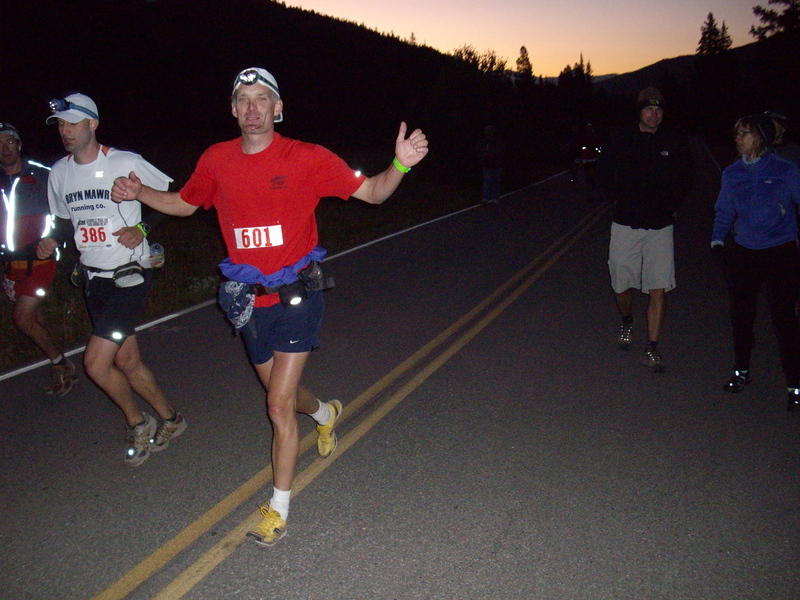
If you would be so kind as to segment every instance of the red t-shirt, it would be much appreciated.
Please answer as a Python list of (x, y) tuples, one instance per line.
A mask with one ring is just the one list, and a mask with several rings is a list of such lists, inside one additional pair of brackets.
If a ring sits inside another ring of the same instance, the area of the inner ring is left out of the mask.
[[(342, 159), (323, 147), (283, 137), (275, 132), (273, 142), (263, 151), (250, 155), (242, 152), (240, 138), (216, 144), (207, 149), (200, 158), (192, 176), (180, 191), (181, 198), (187, 203), (205, 208), (216, 207), (220, 226), (230, 259), (237, 264), (251, 264), (267, 275), (295, 263), (318, 244), (318, 235), (314, 211), (321, 197), (332, 196), (348, 199), (366, 179), (363, 175), (357, 175)], [(279, 301), (276, 293), (256, 298), (256, 306), (271, 306)]]

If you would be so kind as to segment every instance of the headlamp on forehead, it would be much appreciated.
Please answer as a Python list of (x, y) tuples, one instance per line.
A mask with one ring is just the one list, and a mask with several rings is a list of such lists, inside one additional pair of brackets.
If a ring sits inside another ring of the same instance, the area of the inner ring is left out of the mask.
[(62, 98), (57, 99), (51, 99), (49, 102), (49, 107), (52, 113), (57, 114), (55, 113), (64, 112), (70, 110), (76, 110), (85, 114), (90, 118), (99, 120), (99, 116), (91, 110)]
[(270, 89), (280, 98), (280, 94), (277, 82), (273, 76), (266, 70), (259, 68), (248, 68), (241, 71), (236, 77), (233, 86), (233, 92), (240, 85), (250, 86), (259, 83), (263, 84)]
[[(253, 69), (249, 69), (244, 71), (238, 75), (237, 82), (247, 85), (251, 85), (255, 83), (259, 80), (259, 75), (257, 71)], [(262, 78), (263, 81), (267, 81), (265, 80)]]

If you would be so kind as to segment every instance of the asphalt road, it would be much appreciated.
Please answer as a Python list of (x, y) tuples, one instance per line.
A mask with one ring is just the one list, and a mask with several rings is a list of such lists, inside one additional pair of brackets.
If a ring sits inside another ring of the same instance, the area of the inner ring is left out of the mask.
[[(122, 463), (123, 421), (117, 410), (85, 376), (71, 395), (56, 401), (41, 394), (45, 368), (0, 382), (0, 488), (2, 495), (0, 597), (11, 600), (107, 598), (280, 599), (794, 599), (800, 596), (800, 487), (798, 445), (800, 415), (787, 414), (775, 341), (764, 314), (759, 317), (752, 384), (735, 398), (720, 391), (732, 361), (724, 286), (708, 255), (707, 240), (719, 173), (706, 154), (698, 152), (696, 187), (676, 227), (678, 289), (670, 293), (662, 348), (668, 370), (654, 375), (639, 364), (644, 340), (643, 297), (637, 297), (634, 351), (621, 352), (613, 345), (618, 322), (606, 273), (609, 207), (588, 202), (564, 176), (327, 262), (338, 286), (328, 294), (322, 348), (311, 357), (305, 382), (323, 398), (339, 397), (347, 405), (336, 455), (323, 462), (311, 450), (302, 455), (287, 536), (271, 550), (244, 543), (242, 533), (268, 495), (270, 434), (262, 392), (237, 339), (212, 305), (139, 333), (145, 359), (190, 424), (185, 435), (136, 470)], [(311, 419), (302, 420), (307, 448), (314, 443)]]

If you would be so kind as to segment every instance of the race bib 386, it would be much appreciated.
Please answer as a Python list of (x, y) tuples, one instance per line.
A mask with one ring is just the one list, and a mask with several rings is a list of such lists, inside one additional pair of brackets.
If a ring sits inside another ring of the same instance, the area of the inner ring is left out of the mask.
[(83, 220), (78, 223), (75, 232), (75, 237), (76, 245), (79, 251), (108, 247), (112, 246), (111, 237), (111, 219), (107, 217), (100, 217)]

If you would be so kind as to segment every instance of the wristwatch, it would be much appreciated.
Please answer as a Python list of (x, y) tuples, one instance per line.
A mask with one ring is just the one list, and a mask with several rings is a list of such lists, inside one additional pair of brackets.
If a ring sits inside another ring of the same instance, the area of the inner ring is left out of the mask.
[(150, 232), (150, 226), (146, 223), (142, 221), (135, 226), (143, 233), (144, 237), (147, 237)]

